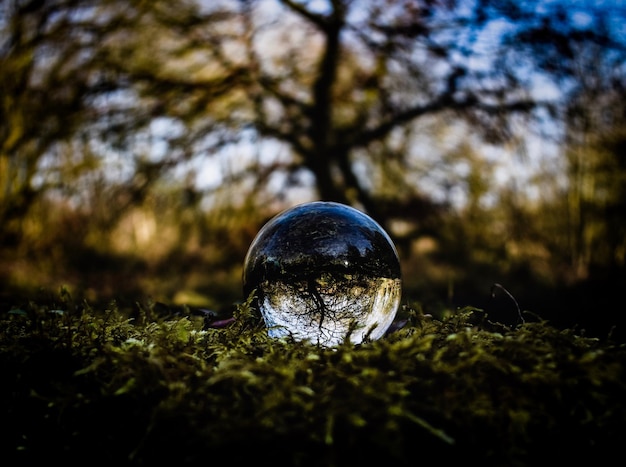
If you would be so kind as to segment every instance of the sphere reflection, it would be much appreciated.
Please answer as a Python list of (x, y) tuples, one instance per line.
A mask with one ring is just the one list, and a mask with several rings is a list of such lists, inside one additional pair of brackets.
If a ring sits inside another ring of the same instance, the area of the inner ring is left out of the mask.
[(397, 252), (393, 243), (385, 231), (370, 217), (354, 208), (342, 204), (329, 202), (310, 202), (289, 209), (272, 218), (259, 232), (251, 244), (244, 262), (243, 285), (246, 296), (256, 289), (257, 303), (271, 337), (293, 336), (296, 340), (305, 340), (324, 346), (338, 345), (348, 337), (352, 343), (361, 343), (366, 337), (372, 340), (382, 337), (395, 318), (401, 299), (401, 271)]

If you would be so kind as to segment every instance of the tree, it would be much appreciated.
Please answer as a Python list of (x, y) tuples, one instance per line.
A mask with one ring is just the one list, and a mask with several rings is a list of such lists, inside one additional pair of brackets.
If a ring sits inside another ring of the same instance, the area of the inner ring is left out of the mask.
[[(626, 14), (622, 9), (570, 5), (565, 2), (490, 0), (436, 2), (429, 0), (256, 0), (153, 2), (110, 0), (12, 0), (0, 6), (0, 91), (3, 97), (0, 118), (0, 220), (3, 239), (20, 237), (20, 222), (38, 199), (54, 194), (71, 201), (100, 232), (110, 232), (132, 206), (157, 206), (151, 197), (172, 180), (189, 178), (190, 182), (169, 184), (189, 196), (184, 203), (167, 190), (169, 199), (195, 209), (208, 200), (258, 208), (256, 222), (273, 213), (281, 192), (309, 182), (316, 190), (315, 197), (360, 206), (388, 228), (398, 216), (413, 222), (406, 236), (407, 245), (418, 235), (438, 233), (438, 215), (451, 207), (445, 193), (457, 192), (470, 204), (495, 189), (487, 168), (494, 161), (484, 154), (484, 146), (518, 145), (526, 131), (565, 127), (569, 99), (580, 89), (579, 50), (593, 46), (623, 83), (624, 47), (617, 26)], [(207, 165), (221, 171), (217, 181), (200, 193), (193, 175)], [(537, 91), (538, 79), (551, 83), (555, 91), (549, 95)], [(471, 217), (480, 219), (480, 203), (470, 206)]]
[[(260, 133), (288, 144), (301, 159), (294, 169), (306, 168), (314, 174), (320, 198), (361, 205), (381, 221), (386, 210), (377, 192), (382, 186), (369, 187), (356, 170), (357, 158), (379, 177), (385, 174), (380, 168), (391, 164), (394, 156), (389, 150), (375, 151), (376, 144), (392, 147), (404, 128), (436, 115), (451, 114), (474, 121), (478, 130), (491, 137), (502, 136), (505, 113), (529, 111), (535, 104), (524, 94), (520, 81), (512, 75), (501, 77), (494, 67), (482, 78), (480, 72), (472, 70), (467, 55), (472, 53), (472, 37), (492, 19), (461, 13), (462, 5), (451, 2), (437, 8), (427, 2), (387, 2), (382, 5), (372, 2), (330, 1), (324, 11), (313, 11), (311, 2), (281, 1), (309, 33), (298, 42), (292, 40), (292, 49), (304, 49), (305, 41), (317, 38), (317, 59), (308, 65), (310, 71), (299, 70), (300, 61), (293, 60), (283, 65), (288, 69), (275, 72), (261, 53), (253, 53), (256, 86), (252, 98), (255, 103), (255, 126)], [(392, 202), (400, 203), (424, 196), (401, 180)], [(280, 77), (311, 76), (307, 81), (297, 83), (298, 89)], [(256, 24), (251, 1), (247, 13), (254, 31), (262, 31), (263, 25)], [(400, 165), (406, 167), (410, 153), (399, 155)]]
[[(155, 175), (200, 152), (210, 152), (241, 137), (241, 128), (250, 128), (262, 138), (276, 140), (288, 146), (295, 157), (282, 167), (294, 180), (303, 169), (312, 173), (321, 198), (359, 204), (382, 216), (374, 192), (355, 171), (355, 160), (371, 153), (370, 170), (378, 170), (385, 162), (385, 151), (371, 151), (372, 146), (398, 136), (394, 133), (420, 118), (445, 112), (463, 112), (467, 117), (480, 118), (480, 126), (493, 136), (504, 112), (527, 111), (532, 105), (512, 75), (501, 77), (492, 68), (489, 73), (472, 71), (465, 56), (472, 55), (474, 36), (492, 19), (463, 11), (454, 1), (441, 8), (426, 2), (389, 2), (381, 7), (369, 2), (331, 1), (323, 11), (315, 10), (310, 2), (217, 2), (208, 7), (188, 0), (171, 7), (163, 2), (121, 2), (110, 0), (83, 2), (51, 1), (13, 2), (6, 7), (2, 52), (3, 68), (4, 121), (1, 159), (5, 169), (2, 220), (16, 219), (25, 213), (36, 192), (33, 181), (44, 155), (75, 137), (101, 141), (102, 146), (127, 152), (130, 159), (149, 125), (163, 116), (170, 125), (182, 125), (184, 136), (168, 139), (170, 155), (157, 161), (144, 157), (128, 164), (136, 171), (147, 170), (147, 177), (135, 177), (151, 183)], [(290, 36), (291, 44), (283, 43), (279, 56), (262, 42), (277, 33)], [(128, 186), (140, 198), (148, 185)], [(404, 186), (407, 199), (421, 195)], [(256, 165), (247, 173), (259, 171)]]
[[(106, 222), (111, 224), (127, 206), (141, 202), (158, 179), (188, 158), (189, 147), (180, 143), (170, 129), (164, 135), (155, 133), (153, 127), (164, 114), (168, 115), (170, 126), (189, 115), (180, 115), (178, 95), (186, 95), (186, 102), (201, 108), (230, 91), (229, 80), (236, 72), (195, 82), (192, 75), (173, 74), (163, 62), (180, 53), (193, 53), (187, 42), (197, 40), (191, 35), (181, 34), (188, 41), (180, 45), (181, 29), (193, 23), (196, 6), (173, 9), (162, 3), (147, 6), (143, 2), (34, 0), (29, 2), (13, 1), (2, 7), (0, 54), (0, 90), (2, 97), (0, 136), (0, 219), (3, 240), (16, 240), (20, 235), (19, 223), (40, 196), (56, 190), (66, 197), (80, 197), (83, 204), (103, 195), (102, 191), (85, 192), (84, 187), (105, 184), (109, 190), (108, 203), (103, 199), (95, 200), (108, 205)], [(150, 41), (150, 46), (163, 47), (163, 53), (149, 55), (145, 42), (138, 48), (138, 41)], [(211, 13), (202, 18), (204, 26), (215, 18)], [(122, 165), (111, 177), (111, 165)], [(161, 154), (154, 154), (155, 145), (161, 145)], [(186, 73), (195, 64), (187, 61)], [(185, 112), (193, 114), (194, 108), (186, 107)], [(112, 153), (120, 156), (113, 162)], [(203, 91), (197, 100), (198, 89)]]
[(555, 177), (561, 180), (554, 198), (546, 198), (544, 208), (554, 211), (546, 216), (559, 224), (545, 230), (551, 234), (543, 240), (558, 255), (571, 265), (577, 279), (589, 278), (591, 268), (598, 267), (624, 271), (624, 197), (626, 193), (624, 183), (623, 133), (626, 110), (624, 103), (626, 84), (626, 44), (620, 28), (626, 11), (623, 7), (605, 8), (601, 5), (589, 7), (582, 12), (568, 9), (566, 5), (555, 4), (550, 13), (516, 36), (530, 53), (538, 69), (549, 74), (562, 90), (563, 97), (555, 108), (559, 117), (555, 124), (562, 124), (562, 172)]

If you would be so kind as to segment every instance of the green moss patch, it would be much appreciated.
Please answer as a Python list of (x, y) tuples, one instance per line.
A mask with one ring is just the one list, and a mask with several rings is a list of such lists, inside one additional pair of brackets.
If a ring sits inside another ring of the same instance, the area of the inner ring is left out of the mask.
[(602, 462), (620, 455), (626, 435), (626, 346), (608, 339), (587, 338), (571, 330), (557, 329), (542, 321), (510, 327), (491, 322), (481, 310), (467, 308), (440, 321), (424, 315), (419, 309), (403, 309), (408, 321), (403, 328), (375, 342), (327, 349), (293, 341), (271, 339), (248, 302), (237, 307), (233, 324), (215, 330), (190, 313), (156, 318), (152, 306), (139, 306), (133, 312), (118, 309), (115, 304), (98, 310), (61, 299), (58, 304), (33, 304), (13, 309), (0, 318), (0, 403), (3, 429), (0, 456), (12, 465), (58, 461), (68, 464), (144, 465), (171, 462), (177, 465), (208, 465), (245, 462), (255, 465), (350, 466), (381, 461), (388, 465), (418, 465), (424, 463), (475, 463), (504, 466)]

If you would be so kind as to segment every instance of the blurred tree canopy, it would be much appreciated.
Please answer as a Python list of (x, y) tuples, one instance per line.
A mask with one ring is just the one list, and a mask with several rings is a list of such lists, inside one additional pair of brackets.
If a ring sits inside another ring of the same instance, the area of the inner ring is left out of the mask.
[(555, 283), (587, 279), (595, 267), (623, 275), (626, 246), (625, 80), (626, 9), (621, 2), (401, 0), (183, 0), (178, 2), (101, 0), (7, 0), (0, 8), (0, 236), (7, 255), (0, 272), (7, 284), (21, 284), (37, 270), (62, 276), (62, 265), (70, 261), (81, 273), (63, 278), (106, 289), (107, 279), (84, 272), (111, 270), (110, 292), (125, 278), (176, 271), (167, 293), (186, 287), (197, 290), (200, 279), (190, 279), (193, 267), (231, 268), (224, 282), (236, 284), (244, 252), (259, 226), (280, 208), (305, 198), (345, 202), (367, 211), (390, 231), (406, 259), (405, 272), (419, 289), (425, 275), (444, 284), (489, 267), (482, 280), (508, 273)]

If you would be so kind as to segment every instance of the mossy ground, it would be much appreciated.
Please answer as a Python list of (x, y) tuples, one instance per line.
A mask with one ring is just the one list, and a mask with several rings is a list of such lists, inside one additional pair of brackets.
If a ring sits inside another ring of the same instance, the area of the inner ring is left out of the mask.
[(248, 302), (236, 307), (234, 323), (224, 328), (212, 328), (191, 313), (157, 317), (152, 304), (125, 311), (114, 304), (96, 309), (61, 296), (58, 301), (17, 306), (0, 318), (0, 404), (3, 430), (0, 457), (5, 465), (166, 465), (230, 465), (347, 466), (383, 462), (387, 465), (474, 463), (497, 466), (602, 463), (621, 455), (626, 437), (626, 346), (610, 339), (591, 338), (538, 321), (511, 327), (491, 322), (483, 311), (467, 308), (439, 321), (424, 315), (419, 309), (404, 308), (407, 325), (377, 341), (328, 349), (298, 342), (270, 339)]

